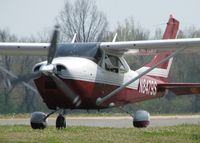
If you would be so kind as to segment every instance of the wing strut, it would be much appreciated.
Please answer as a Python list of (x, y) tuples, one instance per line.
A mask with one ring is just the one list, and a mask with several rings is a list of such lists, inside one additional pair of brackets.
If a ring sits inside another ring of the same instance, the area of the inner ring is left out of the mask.
[(157, 63), (153, 66), (148, 69), (131, 80), (118, 88), (114, 90), (110, 93), (102, 98), (101, 97), (97, 98), (96, 103), (97, 106), (99, 106), (106, 101), (117, 94), (119, 92), (125, 88), (125, 87), (134, 82), (151, 71), (155, 68), (162, 64), (179, 53), (179, 52), (183, 51), (186, 47), (181, 47), (183, 48), (180, 48), (175, 51), (170, 55), (164, 59), (163, 59)]

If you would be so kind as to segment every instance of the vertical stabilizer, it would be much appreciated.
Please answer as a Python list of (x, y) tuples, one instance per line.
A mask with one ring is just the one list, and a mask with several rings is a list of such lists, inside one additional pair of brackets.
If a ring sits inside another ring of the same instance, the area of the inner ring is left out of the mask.
[[(151, 71), (147, 75), (161, 78), (166, 81), (168, 79), (169, 73), (173, 59), (172, 57), (171, 59), (167, 61)], [(175, 39), (178, 31), (179, 25), (179, 21), (172, 17), (174, 16), (170, 15), (169, 21), (167, 22), (167, 26), (163, 35), (163, 39)], [(162, 52), (164, 53), (159, 53), (155, 55), (153, 59), (152, 59), (150, 63), (149, 63), (143, 67), (137, 70), (138, 73), (144, 72), (146, 70), (150, 67), (151, 67), (157, 63), (161, 60), (165, 58), (170, 55), (171, 52)]]

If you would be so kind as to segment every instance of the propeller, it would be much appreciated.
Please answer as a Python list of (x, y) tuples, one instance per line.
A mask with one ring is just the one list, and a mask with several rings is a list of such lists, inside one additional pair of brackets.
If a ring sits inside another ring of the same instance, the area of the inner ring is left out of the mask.
[(52, 63), (53, 60), (55, 56), (56, 52), (59, 34), (59, 26), (57, 25), (56, 24), (55, 28), (52, 38), (50, 46), (48, 51), (47, 64), (48, 65), (43, 66), (41, 69), (41, 71), (51, 78), (56, 84), (64, 93), (72, 102), (77, 108), (81, 103), (80, 97), (75, 94), (68, 85), (65, 84), (60, 78), (55, 75), (55, 71), (56, 71), (55, 67)]
[[(16, 85), (17, 83), (18, 82), (18, 83), (22, 81), (18, 81), (19, 78), (20, 77), (18, 77), (11, 72), (4, 68), (5, 67), (0, 66), (0, 70), (6, 73), (13, 78), (14, 78), (16, 83), (14, 83), (13, 85)], [(37, 94), (38, 94), (38, 91), (33, 87), (29, 84), (24, 81), (28, 81), (24, 79), (22, 82), (25, 87), (29, 88), (31, 90)], [(5, 82), (5, 86), (9, 89), (9, 92), (7, 93), (11, 93), (13, 88), (14, 88), (11, 83), (11, 82), (8, 78)]]
[(63, 81), (54, 74), (50, 74), (51, 79), (55, 82), (58, 87), (64, 92), (64, 94), (68, 96), (68, 97), (77, 108), (81, 103), (80, 97), (75, 95), (75, 94)]
[(59, 26), (57, 25), (56, 24), (55, 29), (53, 33), (53, 36), (52, 37), (50, 46), (48, 51), (47, 64), (47, 65), (51, 64), (53, 59), (54, 59), (57, 47), (58, 40), (59, 36)]
[(41, 66), (40, 70), (36, 73), (34, 73), (26, 75), (21, 76), (12, 82), (12, 83), (16, 84), (20, 82), (29, 81), (31, 79), (39, 77), (42, 74), (44, 74), (52, 79), (56, 84), (59, 89), (62, 90), (65, 96), (72, 101), (73, 104), (77, 107), (81, 104), (81, 100), (79, 96), (77, 96), (71, 88), (66, 84), (65, 84), (63, 80), (62, 80), (56, 75), (57, 71), (56, 67), (52, 62), (55, 56), (57, 50), (57, 46), (59, 35), (59, 26), (57, 25), (56, 24), (51, 41), (51, 43), (48, 50), (47, 60), (47, 64), (42, 66)]

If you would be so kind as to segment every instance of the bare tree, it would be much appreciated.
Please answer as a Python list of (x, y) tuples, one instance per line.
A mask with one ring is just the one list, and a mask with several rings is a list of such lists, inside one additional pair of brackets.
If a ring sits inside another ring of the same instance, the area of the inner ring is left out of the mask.
[(161, 28), (157, 28), (155, 31), (155, 35), (154, 35), (153, 39), (158, 39), (156, 40), (162, 39), (163, 35), (163, 30), (162, 32)]
[(119, 23), (118, 24), (118, 28), (117, 26), (116, 33), (118, 34), (117, 39), (121, 41), (126, 41), (141, 40), (145, 40), (149, 39), (149, 31), (145, 29), (139, 24), (136, 25), (134, 19), (131, 17), (130, 19), (126, 19), (124, 23), (123, 24)]
[(96, 4), (94, 0), (77, 0), (73, 3), (72, 3), (68, 0), (67, 0), (65, 4), (64, 8), (60, 13), (60, 14), (57, 19), (59, 24), (61, 27), (62, 39), (66, 39), (68, 40), (72, 39), (73, 36), (76, 32), (77, 36), (76, 41), (81, 42), (98, 41), (102, 40), (103, 35), (106, 29), (108, 24), (106, 16), (102, 13), (103, 12), (98, 11)]
[[(3, 82), (2, 82), (3, 84), (1, 94), (3, 91), (4, 99), (4, 104), (5, 106), (9, 106), (10, 102), (10, 95), (7, 87), (5, 86), (8, 84), (6, 84), (10, 77), (6, 73), (2, 72), (1, 71), (0, 75)], [(0, 41), (2, 42), (15, 41), (17, 38), (13, 35), (10, 34), (8, 30), (0, 30)], [(12, 64), (13, 58), (8, 56), (1, 56), (1, 65), (7, 69), (8, 70), (10, 70), (12, 66)]]
[[(0, 76), (1, 80), (0, 85), (0, 94), (2, 94), (2, 96), (0, 96), (0, 102), (2, 107), (0, 110), (1, 113), (20, 112), (30, 112), (35, 110), (36, 109), (43, 107), (42, 101), (39, 96), (35, 95), (35, 92), (23, 86), (23, 84), (13, 85), (13, 90), (11, 91), (8, 87), (8, 81), (12, 80), (12, 76), (11, 78), (6, 72), (0, 71)], [(40, 61), (40, 59), (44, 59), (44, 57), (28, 56), (0, 56), (0, 65), (17, 76), (23, 75), (32, 72), (32, 68), (34, 64)], [(29, 38), (25, 38), (20, 40), (18, 40), (16, 36), (11, 34), (8, 30), (0, 30), (0, 41), (3, 42), (15, 42), (19, 41), (24, 42), (33, 42), (38, 41), (37, 39), (33, 37)], [(39, 39), (46, 42), (46, 39), (44, 40), (41, 38)], [(33, 85), (33, 82), (28, 82)], [(40, 105), (38, 104), (42, 104), (42, 106)], [(36, 102), (33, 101), (38, 101)]]
[[(117, 41), (126, 41), (141, 40), (145, 40), (149, 39), (149, 31), (145, 29), (139, 24), (135, 24), (135, 22), (133, 18), (130, 18), (125, 20), (124, 23), (118, 23), (118, 25), (114, 33), (117, 33)], [(146, 57), (140, 56), (125, 55), (125, 57), (127, 61), (131, 68), (132, 69), (136, 69), (140, 67), (146, 62), (150, 59), (149, 58), (147, 59)], [(106, 38), (109, 39), (111, 38)], [(112, 36), (113, 38), (113, 35)]]
[[(20, 112), (31, 112), (36, 110), (40, 106), (39, 104), (45, 105), (44, 104), (41, 98), (33, 91), (26, 87), (21, 84), (19, 84), (22, 88), (23, 91), (20, 96), (21, 99), (19, 103), (18, 108), (17, 110)], [(42, 60), (46, 60), (46, 56), (20, 56), (17, 61), (13, 62), (16, 63), (18, 65), (18, 69), (15, 68), (15, 71), (16, 69), (18, 74), (19, 72), (19, 77), (22, 75), (26, 75), (31, 73), (34, 65)], [(21, 42), (36, 42), (40, 41), (43, 42), (47, 42), (50, 40), (47, 38), (51, 37), (49, 32), (42, 31), (42, 33), (39, 33), (38, 36), (40, 38), (33, 37), (33, 36), (28, 38), (20, 39)], [(34, 87), (33, 79), (27, 82)]]

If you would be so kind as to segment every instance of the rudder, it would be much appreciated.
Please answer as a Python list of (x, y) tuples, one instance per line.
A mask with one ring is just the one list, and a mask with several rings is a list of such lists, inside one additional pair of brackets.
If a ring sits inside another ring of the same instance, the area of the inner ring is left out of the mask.
[[(171, 59), (160, 65), (147, 74), (147, 75), (155, 77), (162, 78), (162, 80), (167, 81), (168, 79), (169, 73), (173, 59), (172, 57)], [(163, 38), (161, 39), (175, 39), (179, 28), (179, 21), (172, 17), (174, 16), (170, 15), (170, 17), (167, 23), (167, 26), (163, 35)], [(157, 63), (161, 60), (169, 56), (171, 52), (162, 52), (164, 53), (159, 53), (155, 55), (153, 59), (148, 64), (141, 68), (136, 71), (139, 73), (144, 72), (146, 70), (150, 67), (151, 67)]]

